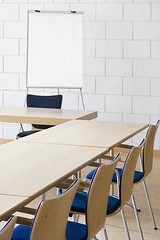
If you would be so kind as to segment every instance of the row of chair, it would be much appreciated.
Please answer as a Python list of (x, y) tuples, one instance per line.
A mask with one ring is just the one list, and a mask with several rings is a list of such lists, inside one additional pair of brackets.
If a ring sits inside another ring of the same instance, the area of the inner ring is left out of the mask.
[[(109, 196), (109, 191), (114, 171), (120, 158), (118, 153), (113, 161), (106, 165), (101, 165), (95, 170), (90, 183), (88, 193), (84, 193), (76, 192), (80, 183), (80, 180), (76, 180), (67, 190), (55, 198), (42, 201), (36, 211), (31, 227), (27, 226), (19, 225), (13, 230), (12, 240), (46, 240), (55, 239), (59, 240), (63, 239), (72, 240), (84, 240), (91, 239), (103, 228), (104, 230), (106, 215), (109, 216), (121, 210), (123, 212), (122, 208), (130, 198), (132, 193), (134, 174), (135, 169), (138, 157), (141, 151), (143, 143), (139, 146), (131, 149), (125, 161), (122, 175), (119, 179), (120, 183), (119, 188), (120, 191), (119, 198)], [(67, 221), (70, 210), (76, 212), (85, 214), (86, 224), (82, 224), (75, 222)], [(105, 237), (107, 240), (107, 234), (105, 230)]]

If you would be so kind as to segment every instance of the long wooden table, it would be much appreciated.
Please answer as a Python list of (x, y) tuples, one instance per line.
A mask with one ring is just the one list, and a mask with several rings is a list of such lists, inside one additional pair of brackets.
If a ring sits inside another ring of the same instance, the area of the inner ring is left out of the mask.
[(113, 147), (133, 136), (147, 127), (147, 124), (115, 123), (92, 121), (73, 120), (65, 123), (18, 140), (1, 146), (0, 147), (1, 165), (0, 184), (0, 204), (3, 205), (0, 209), (0, 221), (7, 218), (11, 214), (18, 210), (24, 206), (62, 181), (104, 155)]
[(0, 204), (2, 204), (1, 198), (5, 197), (16, 197), (11, 204), (10, 200), (8, 205), (5, 203), (3, 207), (0, 210), (0, 221), (16, 211), (47, 191), (55, 186), (59, 183), (64, 179), (70, 176), (83, 168), (89, 164), (93, 161), (107, 153), (108, 149), (73, 146), (55, 145), (40, 143), (27, 143), (18, 141), (14, 141), (0, 146), (1, 165), (0, 184)]
[(75, 119), (87, 120), (91, 120), (96, 118), (97, 116), (97, 111), (93, 111), (73, 110), (58, 109), (40, 108), (19, 107), (0, 107), (0, 122), (17, 123), (37, 124), (56, 125)]
[(148, 124), (134, 123), (109, 122), (91, 121), (73, 120), (73, 121), (68, 122), (50, 129), (44, 130), (37, 134), (27, 137), (23, 138), (17, 141), (29, 142), (42, 143), (55, 144), (81, 146), (91, 147), (106, 148), (112, 149), (112, 148), (117, 146), (121, 143), (127, 140), (143, 130), (147, 128)]

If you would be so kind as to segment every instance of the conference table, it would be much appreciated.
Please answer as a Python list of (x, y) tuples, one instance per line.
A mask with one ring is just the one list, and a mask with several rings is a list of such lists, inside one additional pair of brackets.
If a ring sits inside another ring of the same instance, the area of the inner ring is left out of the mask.
[[(84, 118), (85, 112), (75, 120), (68, 120), (69, 118), (64, 123), (12, 142), (0, 146), (1, 165), (0, 184), (0, 221), (7, 218), (12, 214), (28, 204), (30, 202), (50, 189), (56, 186), (61, 182), (93, 162), (107, 153), (111, 149), (133, 136), (144, 129), (147, 128), (148, 124), (124, 123), (118, 123), (102, 122), (86, 120), (79, 120), (78, 118)], [(17, 121), (17, 117), (13, 118)], [(3, 117), (0, 116), (1, 121)]]

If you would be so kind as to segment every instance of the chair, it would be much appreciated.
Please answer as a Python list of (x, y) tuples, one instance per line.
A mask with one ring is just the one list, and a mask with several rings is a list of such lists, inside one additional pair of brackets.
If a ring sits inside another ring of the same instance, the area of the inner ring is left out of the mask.
[[(62, 104), (62, 95), (43, 96), (36, 95), (27, 94), (27, 107), (45, 108), (47, 108), (60, 109)], [(36, 130), (26, 131), (20, 132), (17, 136), (17, 138), (24, 137), (37, 132), (40, 130), (46, 129), (50, 127), (53, 127), (53, 125), (46, 125), (32, 124), (32, 127)]]
[(11, 240), (11, 238), (13, 231), (17, 218), (18, 217), (11, 217), (7, 222), (4, 227), (0, 230), (0, 240)]
[[(128, 240), (130, 237), (125, 217), (124, 213), (123, 208), (127, 202), (128, 202), (132, 195), (133, 183), (134, 174), (138, 157), (141, 151), (143, 143), (140, 146), (132, 148), (129, 152), (124, 163), (122, 171), (120, 177), (118, 171), (117, 172), (118, 184), (119, 182), (118, 189), (119, 197), (109, 196), (108, 198), (108, 202), (106, 216), (108, 217), (116, 214), (120, 211), (121, 211), (122, 217), (124, 224)], [(75, 211), (80, 213), (86, 211), (86, 210), (84, 203), (84, 199), (83, 201), (79, 201), (78, 199), (78, 195), (76, 193), (72, 206), (71, 210), (72, 209)], [(92, 177), (94, 176), (96, 169), (92, 171)], [(105, 239), (107, 239), (105, 229), (103, 228), (104, 229)], [(138, 222), (140, 221), (139, 220), (137, 212), (136, 213), (136, 217), (138, 218)], [(86, 177), (87, 178), (88, 174)]]
[[(154, 229), (157, 230), (157, 228), (153, 212), (151, 204), (148, 193), (146, 184), (145, 179), (149, 174), (151, 172), (153, 164), (153, 157), (154, 143), (157, 130), (160, 123), (160, 121), (157, 121), (156, 125), (151, 125), (148, 130), (145, 139), (145, 143), (143, 147), (143, 151), (140, 160), (141, 158), (141, 171), (135, 171), (134, 180), (134, 184), (139, 184), (137, 183), (143, 182), (143, 184), (146, 196), (150, 211), (152, 220), (153, 221)], [(116, 176), (114, 174), (112, 182), (117, 182), (116, 180)], [(118, 171), (121, 176), (122, 169), (117, 168)], [(120, 145), (120, 147), (123, 147), (123, 145)], [(126, 145), (125, 146), (126, 148)]]
[[(119, 160), (119, 153), (112, 162), (107, 165), (102, 165), (96, 169), (90, 184), (89, 189), (87, 194), (82, 192), (83, 193), (77, 192), (73, 202), (71, 210), (75, 211), (79, 213), (80, 212), (85, 215), (86, 223), (87, 224), (81, 224), (76, 222), (72, 222), (68, 221), (67, 225), (66, 234), (66, 239), (69, 240), (89, 240), (93, 238), (103, 227), (105, 223), (106, 215), (106, 211), (107, 205), (110, 186), (110, 185), (113, 175), (114, 170)], [(78, 209), (77, 207), (78, 204)]]
[(58, 240), (64, 240), (65, 238), (65, 234), (67, 222), (68, 217), (71, 205), (75, 194), (78, 188), (80, 182), (80, 178), (79, 180), (75, 180), (73, 184), (62, 194), (52, 199), (48, 199), (41, 202), (35, 214), (31, 227), (22, 225), (17, 226), (13, 231), (12, 240), (53, 240), (51, 239)]

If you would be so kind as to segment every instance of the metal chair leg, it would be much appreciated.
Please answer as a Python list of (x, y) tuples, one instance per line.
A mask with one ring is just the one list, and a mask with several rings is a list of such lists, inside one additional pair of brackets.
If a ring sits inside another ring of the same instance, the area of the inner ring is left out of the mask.
[(93, 240), (98, 240), (95, 235), (93, 238)]
[(146, 196), (150, 211), (153, 223), (155, 231), (156, 229), (157, 231), (157, 228), (154, 216), (151, 204), (149, 196), (147, 189), (147, 187), (145, 181), (146, 180), (143, 180), (143, 184)]
[(141, 240), (144, 240), (143, 234), (140, 222), (137, 210), (135, 199), (133, 194), (132, 193), (131, 197), (133, 204), (135, 214), (136, 218), (139, 231)]
[[(133, 208), (134, 210), (133, 204), (129, 201), (128, 200), (127, 205)], [(137, 207), (137, 211), (140, 212), (141, 210), (141, 209)]]
[(132, 239), (130, 237), (130, 236), (127, 224), (125, 216), (124, 211), (125, 210), (121, 209), (121, 213), (123, 221), (124, 224), (127, 237), (128, 240)]
[(108, 240), (107, 232), (105, 226), (103, 226), (103, 229), (105, 240)]

